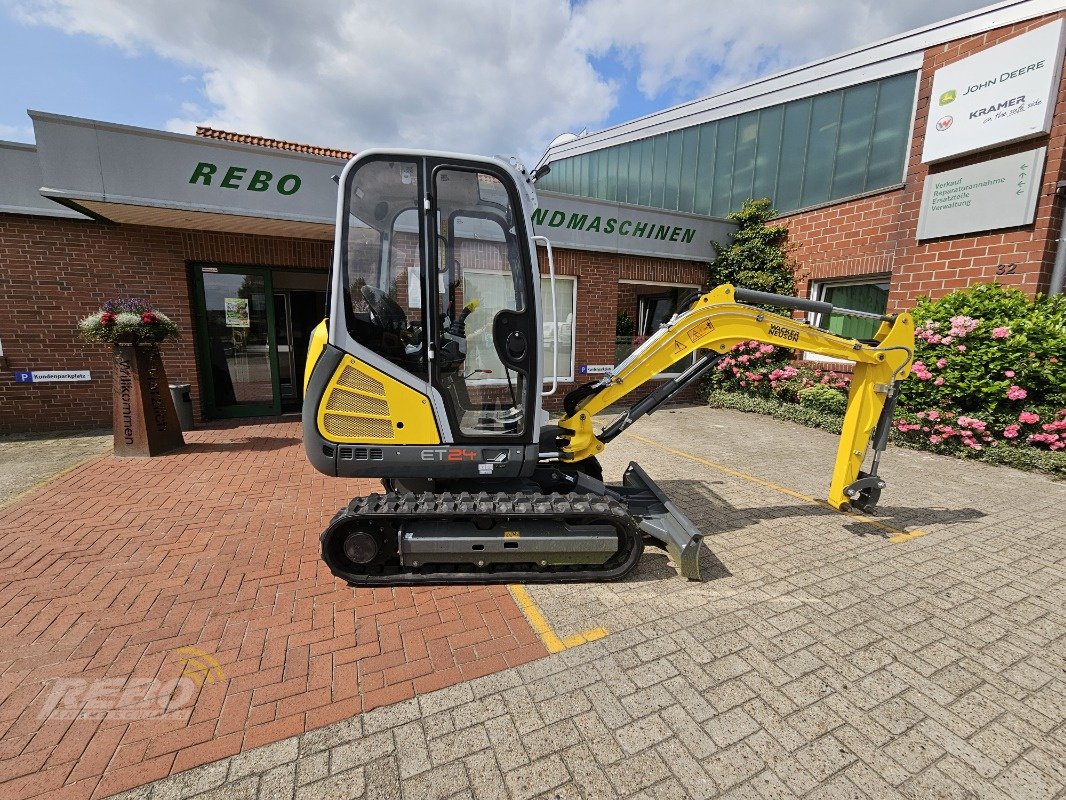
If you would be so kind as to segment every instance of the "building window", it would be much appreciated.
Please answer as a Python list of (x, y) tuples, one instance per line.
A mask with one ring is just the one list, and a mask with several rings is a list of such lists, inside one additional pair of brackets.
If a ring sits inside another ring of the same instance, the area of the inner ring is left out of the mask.
[[(549, 277), (541, 277), (541, 291), (543, 348), (542, 352), (544, 383), (550, 384), (553, 367), (553, 336), (558, 335), (557, 379), (561, 382), (574, 381), (574, 313), (576, 305), (576, 277), (555, 276), (557, 332), (553, 334), (551, 285)], [(467, 323), (468, 345), (466, 371), (483, 370), (486, 377), (482, 379), (487, 385), (506, 383), (499, 375), (503, 375), (503, 369), (491, 340), (491, 318), (478, 322), (476, 312)], [(490, 307), (509, 291), (513, 292), (513, 279), (510, 273), (480, 268), (463, 271), (463, 296), (477, 299)]]
[[(694, 294), (698, 294), (698, 287), (689, 285), (681, 286), (620, 282), (619, 288), (618, 310), (615, 335), (615, 366), (619, 365), (676, 313), (681, 304)], [(663, 371), (660, 375), (666, 376), (679, 374), (693, 363), (694, 356), (690, 355)]]
[[(886, 313), (889, 288), (889, 281), (887, 277), (866, 278), (847, 281), (814, 283), (811, 289), (811, 298), (831, 304), (836, 307), (868, 312), (882, 315)], [(843, 337), (864, 340), (872, 339), (880, 325), (879, 321), (870, 319), (834, 314), (826, 315), (816, 313), (811, 321), (813, 325)]]
[(792, 101), (556, 161), (538, 188), (599, 199), (721, 217), (739, 208), (750, 197), (770, 197), (780, 213), (820, 204), (902, 183), (917, 76), (912, 72)]
[(576, 304), (576, 279), (572, 277), (556, 276), (555, 281), (556, 286), (555, 297), (557, 326), (553, 333), (551, 283), (549, 278), (541, 277), (540, 289), (541, 293), (543, 340), (543, 373), (546, 383), (550, 383), (553, 372), (553, 337), (558, 336), (558, 352), (555, 374), (560, 382), (574, 380), (574, 329), (574, 315)]

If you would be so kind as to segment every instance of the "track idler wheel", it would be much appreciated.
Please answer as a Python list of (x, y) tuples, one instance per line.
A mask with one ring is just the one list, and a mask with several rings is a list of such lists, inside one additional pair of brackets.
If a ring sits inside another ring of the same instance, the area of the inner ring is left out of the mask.
[(324, 533), (322, 540), (322, 558), (333, 570), (349, 574), (357, 574), (377, 571), (373, 568), (395, 560), (397, 556), (397, 534), (394, 526), (386, 522), (376, 522), (357, 517), (338, 515)]

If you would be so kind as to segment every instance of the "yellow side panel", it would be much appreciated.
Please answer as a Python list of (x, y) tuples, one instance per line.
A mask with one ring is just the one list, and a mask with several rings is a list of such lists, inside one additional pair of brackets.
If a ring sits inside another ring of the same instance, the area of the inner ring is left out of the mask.
[(327, 387), (319, 406), (317, 419), (319, 431), (325, 439), (338, 443), (373, 444), (440, 444), (440, 438), (429, 399), (424, 395), (350, 355), (344, 355)]
[(304, 384), (304, 394), (306, 395), (307, 388), (313, 369), (326, 346), (328, 339), (328, 325), (326, 320), (322, 320), (313, 330), (308, 348), (305, 367)]

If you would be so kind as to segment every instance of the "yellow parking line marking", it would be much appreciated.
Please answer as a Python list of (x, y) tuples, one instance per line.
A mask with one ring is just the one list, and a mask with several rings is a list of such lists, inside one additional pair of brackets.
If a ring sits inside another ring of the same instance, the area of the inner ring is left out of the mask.
[(525, 587), (517, 584), (508, 585), (509, 590), (525, 616), (550, 653), (557, 653), (575, 646), (600, 639), (609, 634), (605, 628), (599, 627), (561, 639), (554, 631)]
[(743, 472), (662, 444), (654, 440), (627, 431), (625, 435), (646, 444), (652, 445), (673, 454), (696, 462), (733, 476), (761, 485), (783, 494), (826, 508), (853, 519), (861, 521), (891, 534), (886, 540), (892, 543), (901, 543), (927, 534), (927, 532), (919, 529), (908, 531), (898, 529), (872, 517), (854, 512), (840, 512), (824, 501), (801, 493), (763, 478)]

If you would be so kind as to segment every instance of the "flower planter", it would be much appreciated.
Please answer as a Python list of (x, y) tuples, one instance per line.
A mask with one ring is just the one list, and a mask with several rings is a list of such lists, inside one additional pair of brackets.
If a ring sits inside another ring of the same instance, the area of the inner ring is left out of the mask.
[(116, 343), (114, 348), (113, 388), (114, 452), (116, 457), (152, 457), (185, 445), (169, 389), (159, 347), (154, 344)]

